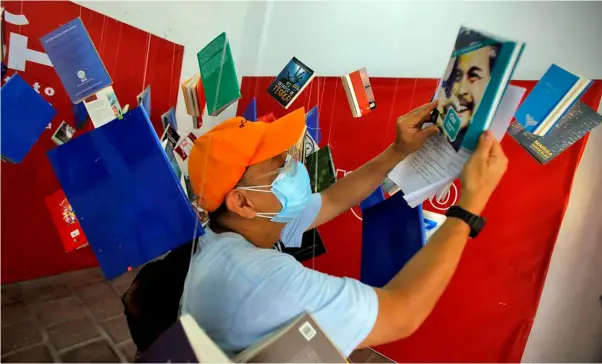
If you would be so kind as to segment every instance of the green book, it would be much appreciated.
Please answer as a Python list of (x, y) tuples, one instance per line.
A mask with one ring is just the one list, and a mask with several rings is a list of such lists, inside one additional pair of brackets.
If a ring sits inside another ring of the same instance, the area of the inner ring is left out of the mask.
[(307, 158), (307, 165), (312, 190), (315, 194), (321, 192), (336, 182), (336, 172), (331, 153), (330, 146), (326, 146), (311, 154)]
[(233, 59), (228, 39), (225, 32), (218, 36), (202, 49), (198, 52), (197, 56), (209, 115), (214, 116), (218, 115), (231, 104), (241, 98), (241, 94)]

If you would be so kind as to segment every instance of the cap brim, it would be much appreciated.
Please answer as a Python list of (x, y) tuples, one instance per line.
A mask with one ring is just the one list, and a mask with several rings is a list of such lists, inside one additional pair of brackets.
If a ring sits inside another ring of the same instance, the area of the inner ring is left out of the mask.
[(251, 160), (251, 165), (262, 162), (266, 160), (274, 157), (288, 150), (298, 142), (302, 135), (305, 129), (305, 114), (303, 106), (276, 120), (269, 124), (259, 147), (256, 153)]

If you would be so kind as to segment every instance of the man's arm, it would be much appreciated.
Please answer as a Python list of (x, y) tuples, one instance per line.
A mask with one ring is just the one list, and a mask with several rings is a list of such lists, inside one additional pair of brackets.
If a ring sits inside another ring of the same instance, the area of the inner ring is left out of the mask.
[[(466, 223), (456, 218), (449, 217), (441, 227), (431, 238), (428, 244), (419, 251), (384, 288), (375, 288), (379, 302), (379, 310), (376, 322), (371, 332), (360, 346), (364, 347), (386, 343), (409, 336), (418, 328), (430, 313), (447, 286), (457, 266), (467, 241), (470, 229)], [(490, 132), (484, 132), (478, 147), (464, 168), (461, 179), (462, 194), (458, 205), (474, 214), (480, 215), (491, 194), (505, 172), (507, 165), (507, 160), (500, 145)]]
[(428, 120), (431, 111), (436, 105), (436, 101), (422, 106), (397, 119), (397, 137), (395, 142), (388, 147), (380, 154), (353, 172), (348, 174), (321, 193), (322, 199), (322, 206), (316, 219), (308, 229), (313, 228), (327, 222), (360, 203), (372, 193), (383, 181), (387, 174), (391, 170), (408, 155), (420, 148), (428, 137), (438, 133), (438, 129), (435, 125), (422, 130), (422, 124)]

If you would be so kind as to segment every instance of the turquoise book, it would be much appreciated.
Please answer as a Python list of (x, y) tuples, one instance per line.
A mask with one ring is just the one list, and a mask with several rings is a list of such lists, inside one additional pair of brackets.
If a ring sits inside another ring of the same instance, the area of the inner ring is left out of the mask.
[(475, 149), (480, 134), (489, 128), (524, 48), (524, 43), (508, 40), (465, 27), (461, 27), (445, 71), (436, 92), (434, 99), (438, 103), (431, 116), (431, 121), (436, 124), (456, 151), (465, 148), (471, 151)]
[(230, 105), (241, 98), (241, 94), (233, 58), (228, 38), (225, 32), (219, 35), (197, 53), (197, 57), (209, 116), (217, 116)]

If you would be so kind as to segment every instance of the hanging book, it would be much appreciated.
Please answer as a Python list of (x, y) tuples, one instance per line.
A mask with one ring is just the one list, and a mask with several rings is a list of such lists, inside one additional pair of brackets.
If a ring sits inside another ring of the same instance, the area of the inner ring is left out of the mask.
[(196, 139), (196, 137), (193, 133), (189, 133), (187, 137), (175, 148), (175, 152), (181, 157), (183, 161), (187, 161), (186, 160), (190, 154), (191, 151), (193, 146)]
[(325, 148), (322, 148), (307, 157), (307, 166), (313, 193), (320, 193), (336, 182), (336, 172), (333, 161), (330, 146), (327, 145)]
[(369, 78), (365, 67), (361, 69), (346, 75), (342, 77), (342, 82), (353, 116), (357, 118), (367, 114), (376, 107), (376, 105), (373, 91), (371, 87)]
[(72, 138), (75, 133), (75, 129), (68, 124), (64, 121), (59, 125), (59, 126), (51, 138), (53, 142), (57, 145), (61, 145), (67, 142), (72, 139)]
[(461, 27), (456, 40), (455, 45), (448, 64), (434, 98), (439, 103), (430, 118), (441, 130), (456, 151), (463, 147), (471, 151), (475, 149), (481, 133), (489, 128), (523, 50), (524, 43), (509, 41), (467, 28)]
[(111, 85), (112, 81), (81, 19), (76, 18), (39, 39), (72, 102), (77, 103), (106, 87)]
[(222, 111), (241, 97), (240, 89), (228, 38), (225, 32), (214, 39), (197, 54), (198, 62), (201, 74), (202, 84), (207, 102), (207, 106), (209, 115), (214, 116), (219, 115)]
[(256, 100), (257, 99), (253, 98), (245, 110), (242, 115), (245, 119), (253, 122), (257, 121), (257, 113)]
[(539, 136), (545, 136), (579, 99), (592, 83), (592, 81), (581, 76), (572, 73), (558, 66), (553, 64), (546, 72), (527, 97), (516, 112), (515, 118), (523, 127), (526, 131)]
[(151, 88), (149, 84), (137, 97), (137, 103), (144, 108), (149, 118), (151, 118)]
[(161, 121), (165, 131), (168, 125), (170, 125), (172, 129), (176, 131), (178, 130), (177, 125), (177, 123), (175, 111), (175, 107), (171, 107), (168, 111), (161, 115)]
[(98, 128), (117, 118), (122, 112), (120, 105), (112, 86), (109, 86), (86, 98), (83, 103), (95, 128)]
[(86, 246), (88, 245), (87, 239), (73, 209), (67, 199), (63, 190), (59, 190), (45, 198), (45, 203), (51, 216), (53, 222), (61, 240), (64, 248), (66, 252), (71, 252)]
[(182, 84), (182, 90), (184, 97), (187, 113), (193, 117), (193, 128), (196, 129), (201, 128), (203, 122), (202, 117), (206, 101), (200, 75), (196, 74)]
[(301, 62), (295, 56), (291, 60), (270, 85), (267, 91), (276, 101), (286, 109), (290, 106), (309, 84), (315, 75), (314, 71)]

